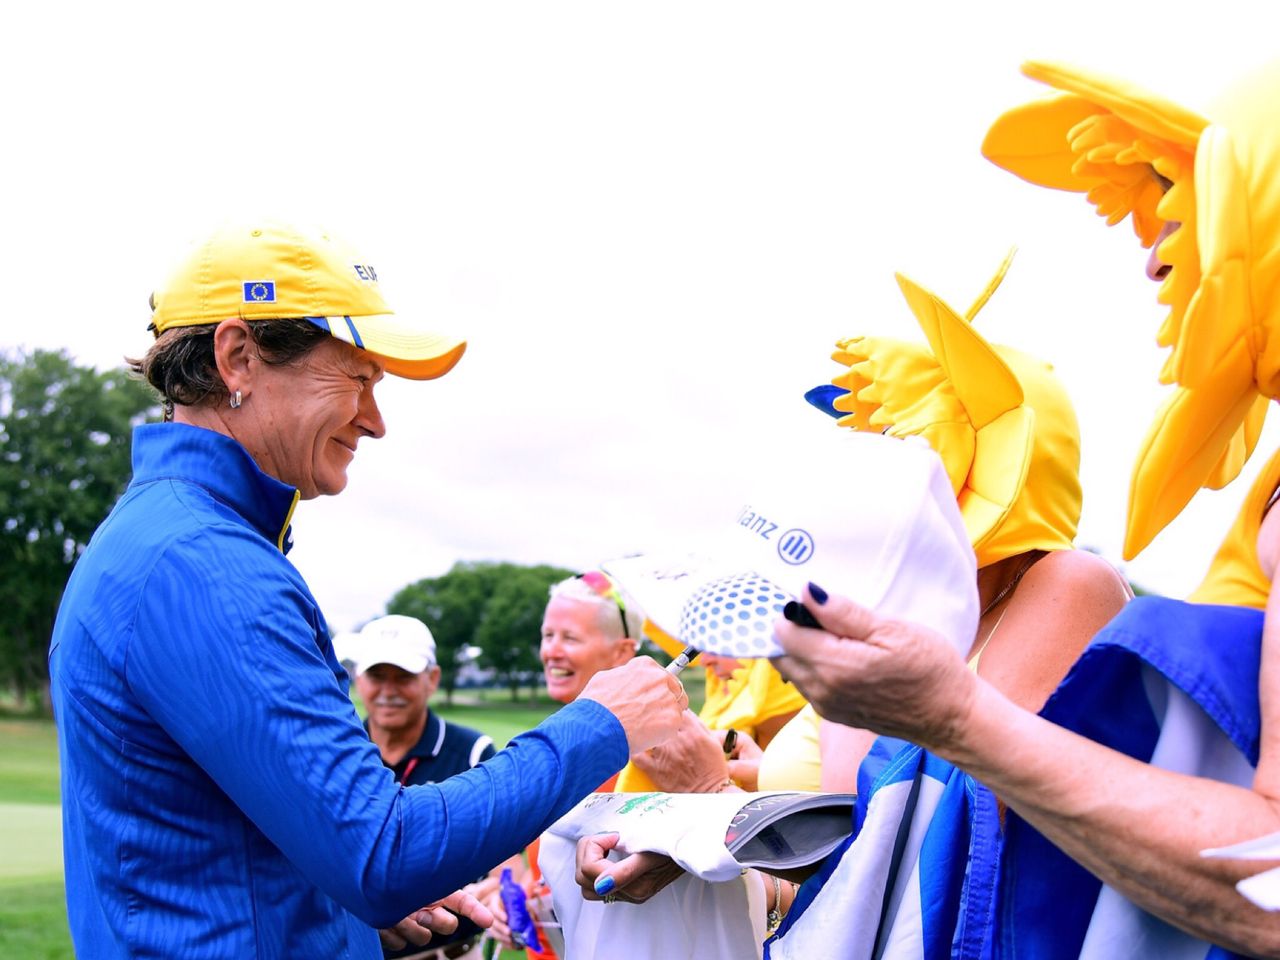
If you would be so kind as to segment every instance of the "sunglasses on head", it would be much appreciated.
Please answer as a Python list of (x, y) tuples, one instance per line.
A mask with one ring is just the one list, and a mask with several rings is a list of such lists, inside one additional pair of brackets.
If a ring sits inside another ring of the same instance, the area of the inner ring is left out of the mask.
[(575, 577), (582, 581), (599, 596), (613, 601), (618, 610), (623, 630), (623, 638), (630, 638), (626, 615), (626, 605), (616, 587), (606, 574), (595, 570), (579, 574)]

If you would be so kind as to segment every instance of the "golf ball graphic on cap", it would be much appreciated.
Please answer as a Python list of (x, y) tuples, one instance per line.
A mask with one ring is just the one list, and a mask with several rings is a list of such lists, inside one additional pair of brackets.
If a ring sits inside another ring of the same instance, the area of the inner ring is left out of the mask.
[(768, 580), (753, 573), (743, 573), (713, 581), (699, 588), (684, 605), (681, 614), (679, 636), (684, 642), (702, 650), (740, 658), (767, 656), (774, 646), (772, 642), (772, 625), (791, 598), (787, 592)]

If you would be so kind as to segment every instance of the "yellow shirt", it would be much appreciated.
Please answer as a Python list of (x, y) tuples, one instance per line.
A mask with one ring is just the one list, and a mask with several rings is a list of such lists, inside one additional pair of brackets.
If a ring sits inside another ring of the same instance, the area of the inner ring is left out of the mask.
[(759, 766), (757, 789), (761, 791), (780, 790), (821, 791), (821, 753), (819, 735), (821, 719), (811, 705), (807, 705), (780, 730), (765, 750)]
[(642, 772), (629, 761), (618, 776), (613, 792), (624, 793), (638, 793), (657, 792), (658, 788), (646, 774)]
[[(1188, 599), (1193, 602), (1243, 606), (1266, 609), (1271, 583), (1262, 572), (1257, 555), (1257, 542), (1266, 503), (1280, 482), (1280, 451), (1276, 451), (1259, 474), (1244, 501), (1234, 524), (1219, 549), (1204, 580)], [(1279, 504), (1271, 509), (1280, 509)]]
[(807, 702), (795, 687), (785, 682), (767, 659), (744, 660), (728, 681), (721, 681), (711, 669), (706, 671), (706, 701), (698, 717), (712, 730), (738, 729), (755, 737), (757, 726), (765, 720), (800, 710)]

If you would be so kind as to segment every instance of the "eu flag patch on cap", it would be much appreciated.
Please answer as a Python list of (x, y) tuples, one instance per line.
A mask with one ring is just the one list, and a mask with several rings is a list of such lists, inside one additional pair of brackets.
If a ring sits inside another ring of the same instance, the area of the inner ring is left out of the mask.
[(243, 285), (244, 302), (275, 302), (275, 285), (273, 281), (246, 281)]

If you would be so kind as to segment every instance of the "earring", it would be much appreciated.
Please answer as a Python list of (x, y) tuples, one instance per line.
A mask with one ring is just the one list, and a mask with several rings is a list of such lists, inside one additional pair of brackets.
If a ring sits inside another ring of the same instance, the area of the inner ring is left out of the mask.
[(230, 397), (229, 404), (232, 409), (239, 409), (242, 405), (243, 399), (241, 390), (237, 389)]

